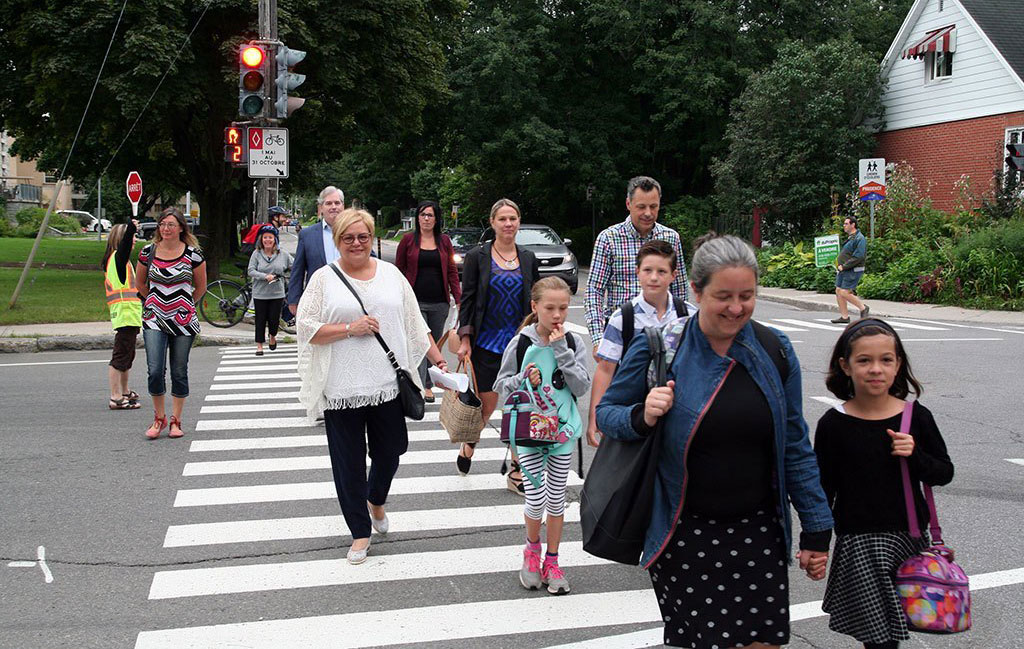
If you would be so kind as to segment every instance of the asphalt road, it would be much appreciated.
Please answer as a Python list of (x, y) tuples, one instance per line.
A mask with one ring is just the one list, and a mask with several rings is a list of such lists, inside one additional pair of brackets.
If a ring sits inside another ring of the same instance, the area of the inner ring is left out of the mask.
[[(433, 422), (411, 423), (412, 439), (389, 504), (393, 532), (375, 539), (370, 561), (356, 568), (343, 563), (348, 541), (324, 461), (322, 430), (296, 423), (294, 362), (285, 346), (256, 364), (249, 349), (197, 348), (192, 352), (185, 439), (148, 441), (141, 434), (150, 421), (150, 410), (117, 412), (106, 410), (106, 351), (6, 355), (0, 358), (0, 491), (0, 591), (0, 647), (360, 647), (404, 645), (420, 647), (545, 647), (570, 643), (596, 647), (642, 647), (657, 643), (657, 609), (646, 574), (635, 568), (591, 563), (578, 547), (579, 525), (570, 522), (561, 556), (574, 592), (561, 598), (523, 591), (515, 579), (522, 539), (521, 499), (505, 490), (497, 471), (504, 453), (493, 430), (486, 433), (469, 479), (456, 476), (453, 449)], [(938, 491), (938, 508), (947, 540), (974, 581), (974, 631), (955, 638), (917, 635), (905, 647), (1018, 647), (1024, 626), (1024, 561), (1020, 557), (1024, 485), (1024, 443), (1019, 392), (1024, 329), (907, 321), (900, 324), (916, 375), (926, 384), (922, 401), (934, 412), (957, 468), (953, 484)], [(825, 322), (834, 316), (761, 301), (755, 315), (762, 321), (790, 329), (804, 375), (806, 417), (812, 427), (829, 406), (823, 380), (825, 363), (838, 331)], [(854, 647), (856, 643), (828, 631), (826, 619), (814, 611), (824, 587), (792, 570), (793, 647)], [(145, 393), (144, 357), (140, 351), (132, 386)], [(582, 293), (574, 298), (569, 320), (582, 326)]]

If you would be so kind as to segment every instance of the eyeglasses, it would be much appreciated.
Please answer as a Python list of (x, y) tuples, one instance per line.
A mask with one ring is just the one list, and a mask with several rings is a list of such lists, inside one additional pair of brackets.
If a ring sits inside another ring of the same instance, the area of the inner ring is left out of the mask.
[(179, 227), (178, 223), (176, 222), (170, 222), (166, 223), (161, 223), (157, 226), (160, 228), (170, 229)]
[(343, 243), (347, 245), (352, 245), (357, 239), (359, 243), (364, 244), (369, 242), (371, 238), (371, 235), (367, 233), (360, 233), (362, 234), (355, 235), (349, 234), (343, 235), (339, 238)]

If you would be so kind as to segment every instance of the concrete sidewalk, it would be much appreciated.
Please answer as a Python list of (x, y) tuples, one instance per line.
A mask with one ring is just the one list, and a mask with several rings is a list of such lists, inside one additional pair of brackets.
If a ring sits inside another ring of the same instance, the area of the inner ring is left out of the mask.
[[(109, 321), (96, 322), (58, 323), (0, 326), (0, 353), (22, 353), (26, 352), (112, 349), (114, 335)], [(230, 328), (218, 329), (204, 323), (195, 346), (254, 345), (254, 326), (243, 322)], [(294, 337), (282, 332), (279, 336), (279, 342), (291, 342)], [(138, 337), (137, 347), (142, 347), (142, 333)]]
[[(1024, 313), (1015, 311), (974, 310), (951, 306), (895, 302), (879, 300), (863, 300), (869, 306), (871, 315), (882, 317), (909, 318), (978, 324), (985, 324), (1024, 327)], [(782, 303), (810, 310), (839, 312), (835, 295), (793, 289), (761, 287), (757, 290), (759, 299)], [(856, 309), (851, 309), (851, 316), (855, 318), (857, 314)]]

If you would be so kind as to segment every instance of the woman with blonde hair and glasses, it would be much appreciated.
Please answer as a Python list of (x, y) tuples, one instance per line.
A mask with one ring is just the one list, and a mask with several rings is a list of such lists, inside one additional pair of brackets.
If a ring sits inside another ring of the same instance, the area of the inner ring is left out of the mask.
[[(187, 370), (190, 350), (200, 328), (195, 306), (206, 291), (207, 281), (205, 259), (181, 211), (174, 206), (161, 211), (153, 243), (141, 249), (136, 269), (138, 292), (145, 299), (142, 314), (144, 342), (147, 356), (148, 388), (154, 404), (154, 421), (145, 434), (148, 439), (157, 439), (164, 427), (168, 425), (168, 437), (177, 438), (184, 436), (181, 418), (189, 387)], [(165, 372), (168, 356), (170, 360), (172, 414), (168, 423), (165, 412)]]
[[(353, 564), (365, 562), (370, 544), (371, 528), (384, 535), (390, 527), (384, 507), (401, 455), (407, 451), (408, 433), (399, 397), (396, 372), (376, 335), (382, 338), (415, 383), (419, 379), (416, 369), (424, 356), (443, 371), (447, 365), (429, 333), (410, 283), (394, 265), (370, 256), (374, 233), (374, 220), (365, 210), (346, 209), (332, 223), (333, 238), (341, 257), (314, 272), (299, 301), (297, 312), (298, 366), (301, 378), (300, 399), (311, 420), (323, 413), (332, 468), (338, 499), (353, 540), (346, 559)], [(371, 463), (368, 477), (366, 467), (367, 448)]]

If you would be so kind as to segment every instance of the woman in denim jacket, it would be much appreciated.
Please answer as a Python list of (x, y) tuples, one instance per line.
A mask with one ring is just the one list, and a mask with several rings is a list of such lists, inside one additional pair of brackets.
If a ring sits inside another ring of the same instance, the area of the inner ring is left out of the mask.
[(658, 418), (665, 418), (652, 517), (647, 530), (643, 555), (665, 622), (665, 645), (699, 648), (749, 646), (776, 647), (789, 641), (789, 607), (787, 561), (791, 545), (790, 501), (801, 519), (799, 562), (813, 580), (824, 576), (832, 524), (803, 414), (800, 366), (787, 336), (774, 330), (767, 332), (778, 336), (789, 373), (782, 378), (770, 352), (761, 345), (750, 321), (756, 299), (758, 268), (753, 248), (738, 237), (709, 235), (698, 240), (689, 276), (700, 310), (687, 326), (669, 325), (666, 337), (679, 336), (677, 352), (668, 359), (668, 386), (646, 390), (650, 357), (645, 336), (635, 338), (597, 409), (598, 429), (617, 439), (637, 439), (651, 433)]

